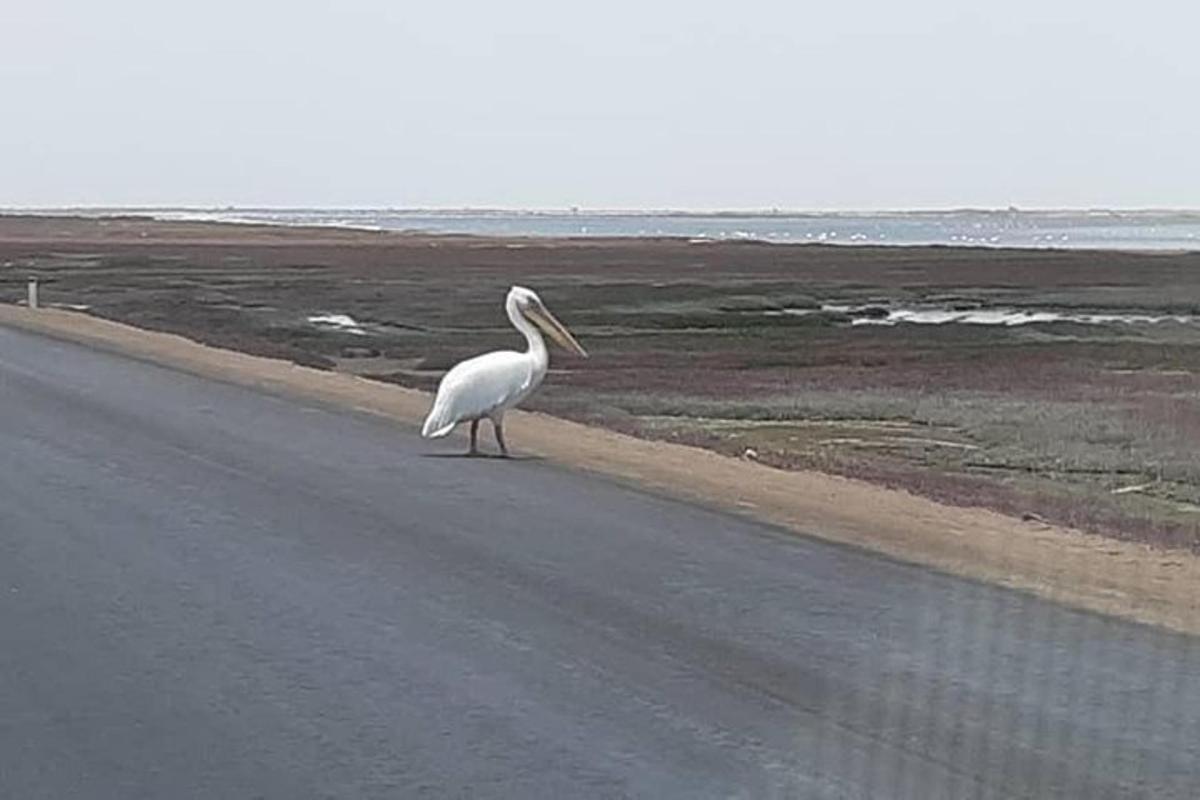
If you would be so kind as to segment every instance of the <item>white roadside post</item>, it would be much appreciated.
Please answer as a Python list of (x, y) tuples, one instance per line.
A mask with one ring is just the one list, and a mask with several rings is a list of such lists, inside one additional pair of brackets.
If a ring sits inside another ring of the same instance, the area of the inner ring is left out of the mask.
[(30, 309), (39, 309), (39, 292), (38, 279), (35, 277), (30, 277), (28, 283), (28, 292), (27, 307)]

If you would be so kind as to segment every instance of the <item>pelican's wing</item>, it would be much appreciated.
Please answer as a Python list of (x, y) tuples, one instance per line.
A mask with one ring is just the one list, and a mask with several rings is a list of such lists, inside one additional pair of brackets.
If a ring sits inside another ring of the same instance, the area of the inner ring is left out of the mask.
[(533, 372), (527, 354), (510, 351), (498, 351), (463, 361), (451, 369), (440, 382), (435, 401), (422, 429), (423, 436), (432, 438), (447, 435), (459, 421), (483, 417), (502, 407), (523, 393), (530, 386)]

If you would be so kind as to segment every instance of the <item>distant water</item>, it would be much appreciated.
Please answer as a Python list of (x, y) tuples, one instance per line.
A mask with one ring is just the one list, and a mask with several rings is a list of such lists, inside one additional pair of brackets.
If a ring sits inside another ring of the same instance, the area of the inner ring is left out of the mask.
[(746, 239), (777, 243), (816, 242), (852, 245), (955, 245), (1005, 247), (1130, 249), (1137, 250), (1200, 250), (1200, 211), (978, 211), (866, 213), (762, 213), (457, 211), (297, 209), (143, 210), (136, 211), (164, 219), (191, 219), (247, 223), (329, 226), (451, 234), (572, 237), (665, 236), (702, 240)]

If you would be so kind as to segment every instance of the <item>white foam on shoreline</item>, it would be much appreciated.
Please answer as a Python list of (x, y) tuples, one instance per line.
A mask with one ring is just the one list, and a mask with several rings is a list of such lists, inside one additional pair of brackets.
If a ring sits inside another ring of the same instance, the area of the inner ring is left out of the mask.
[(282, 213), (260, 213), (256, 214), (197, 211), (179, 212), (153, 212), (152, 218), (161, 221), (188, 222), (211, 222), (238, 225), (277, 225), (291, 227), (311, 227), (371, 231), (378, 232), (386, 229), (381, 225), (367, 223), (357, 218), (324, 218)]
[(852, 315), (851, 325), (873, 325), (892, 326), (903, 323), (938, 325), (950, 323), (1012, 327), (1031, 324), (1070, 323), (1095, 325), (1114, 324), (1146, 325), (1168, 323), (1195, 324), (1198, 318), (1194, 315), (1168, 314), (1075, 313), (1041, 310), (1030, 310), (1003, 308), (960, 310), (932, 308), (888, 308), (886, 316), (862, 316), (863, 307), (826, 305), (821, 309)]
[(321, 314), (307, 317), (307, 321), (319, 327), (363, 336), (368, 335), (358, 322), (348, 315), (342, 314)]

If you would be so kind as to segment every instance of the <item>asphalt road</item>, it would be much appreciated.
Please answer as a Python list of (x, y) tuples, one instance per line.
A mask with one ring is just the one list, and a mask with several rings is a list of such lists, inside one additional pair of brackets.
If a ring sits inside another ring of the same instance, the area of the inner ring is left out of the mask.
[(71, 345), (0, 329), (0, 798), (32, 798), (751, 797), (853, 798), (1114, 797), (1194, 798), (1200, 790), (1200, 649), (1192, 639), (1078, 612), (642, 493), (541, 462), (448, 458), (461, 442), (428, 443), (379, 420), (274, 397)]

